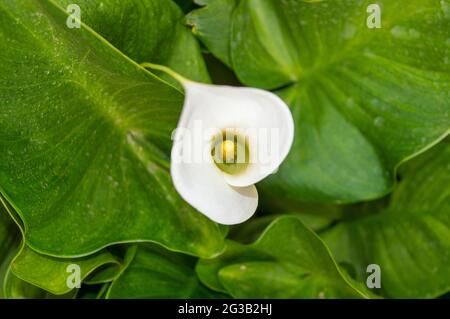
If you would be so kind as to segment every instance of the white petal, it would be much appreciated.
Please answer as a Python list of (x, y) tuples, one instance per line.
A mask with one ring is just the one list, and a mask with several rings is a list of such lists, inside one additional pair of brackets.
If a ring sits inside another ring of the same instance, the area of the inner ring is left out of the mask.
[[(254, 213), (258, 204), (258, 196), (256, 188), (254, 185), (246, 187), (234, 187), (228, 184), (219, 170), (213, 162), (207, 163), (187, 163), (172, 161), (171, 166), (171, 173), (174, 184), (181, 197), (202, 213), (212, 220), (218, 223), (227, 225), (238, 224), (243, 222), (250, 218)], [(178, 156), (173, 153), (182, 152), (182, 143), (176, 143), (172, 151), (172, 158)]]
[[(182, 116), (178, 127), (190, 127), (193, 121), (202, 121), (204, 127), (214, 128), (220, 130), (231, 128), (237, 128), (249, 137), (250, 164), (241, 174), (231, 175), (222, 172), (228, 183), (234, 186), (241, 187), (252, 185), (258, 182), (276, 170), (287, 155), (292, 145), (294, 136), (294, 122), (288, 106), (277, 96), (270, 92), (253, 88), (223, 86), (202, 84), (188, 81), (183, 82), (186, 92), (185, 103)], [(269, 138), (264, 138), (262, 131)], [(264, 150), (270, 150), (269, 154)], [(278, 144), (273, 146), (274, 142)]]
[[(293, 141), (294, 124), (290, 110), (280, 98), (269, 92), (258, 89), (201, 84), (181, 79), (186, 91), (185, 103), (178, 126), (171, 155), (171, 174), (175, 187), (182, 197), (195, 208), (211, 219), (222, 224), (235, 224), (244, 222), (254, 214), (258, 203), (258, 195), (254, 184), (276, 170), (288, 153)], [(226, 174), (217, 167), (211, 156), (211, 149), (214, 137), (219, 133), (228, 129), (236, 129), (249, 139), (250, 164), (243, 172), (235, 175)], [(271, 139), (261, 139), (261, 129), (270, 137), (273, 129), (277, 130), (279, 146), (270, 154), (258, 152), (270, 144)]]

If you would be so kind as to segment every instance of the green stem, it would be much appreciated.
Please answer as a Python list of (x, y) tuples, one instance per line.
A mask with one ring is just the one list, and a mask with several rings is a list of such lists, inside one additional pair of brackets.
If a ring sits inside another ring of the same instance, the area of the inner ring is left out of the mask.
[(141, 63), (141, 65), (142, 67), (161, 71), (167, 74), (179, 82), (183, 85), (191, 81), (185, 78), (171, 69), (165, 66), (161, 65), (144, 62), (145, 63)]

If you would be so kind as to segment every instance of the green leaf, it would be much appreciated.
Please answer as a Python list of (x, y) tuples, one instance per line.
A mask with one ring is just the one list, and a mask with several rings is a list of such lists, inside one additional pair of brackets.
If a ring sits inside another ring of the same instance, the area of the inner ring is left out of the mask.
[(78, 290), (76, 297), (78, 299), (103, 299), (104, 295), (107, 290), (109, 286), (109, 284), (104, 284), (102, 285), (85, 285), (81, 287), (82, 288)]
[(223, 298), (224, 296), (209, 290), (200, 283), (196, 276), (194, 268), (195, 260), (191, 257), (185, 255), (173, 253), (153, 245), (140, 245), (130, 248), (126, 257), (127, 264), (120, 276), (112, 283), (107, 294), (107, 298), (219, 298)]
[[(381, 7), (382, 29), (368, 29), (367, 24), (367, 7), (375, 1), (353, 0), (309, 2), (299, 1), (253, 0), (242, 1), (220, 21), (226, 21), (218, 28), (214, 19), (214, 8), (229, 5), (228, 0), (216, 0), (209, 5), (190, 14), (190, 20), (195, 32), (211, 51), (232, 66), (240, 81), (246, 85), (275, 90), (290, 106), (296, 123), (295, 141), (290, 155), (277, 174), (266, 180), (260, 185), (264, 196), (270, 195), (291, 206), (299, 201), (318, 202), (355, 202), (379, 197), (392, 190), (396, 168), (402, 162), (424, 151), (445, 137), (450, 132), (450, 28), (449, 1), (421, 0), (376, 1)], [(220, 41), (220, 35), (228, 33), (229, 37)]]
[(215, 290), (228, 293), (234, 297), (240, 298), (348, 298), (369, 297), (369, 294), (353, 285), (337, 266), (326, 246), (316, 234), (304, 226), (298, 217), (292, 216), (283, 216), (274, 221), (264, 232), (257, 241), (249, 245), (244, 245), (228, 240), (227, 248), (223, 254), (213, 259), (201, 259), (197, 265), (196, 270), (201, 281), (207, 286)]
[(230, 52), (230, 42), (229, 44), (231, 16), (239, 0), (215, 1), (200, 1), (199, 4), (207, 6), (200, 9), (195, 10), (186, 16), (186, 23), (192, 27), (192, 31), (206, 46), (214, 55), (227, 65), (231, 67)]
[(2, 243), (0, 250), (0, 285), (1, 289), (0, 298), (3, 294), (5, 298), (56, 298), (59, 294), (63, 298), (74, 296), (77, 293), (67, 286), (66, 280), (71, 273), (67, 273), (67, 267), (72, 264), (78, 265), (81, 271), (80, 278), (83, 282), (86, 282), (85, 278), (90, 275), (90, 283), (96, 283), (110, 281), (117, 276), (120, 266), (119, 260), (115, 257), (108, 250), (103, 250), (97, 253), (83, 258), (65, 259), (60, 259), (39, 254), (35, 252), (22, 243), (22, 235), (23, 229), (14, 222), (15, 214), (11, 208), (0, 205), (0, 243)]
[(63, 259), (56, 258), (42, 255), (37, 253), (25, 246), (19, 254), (14, 260), (11, 266), (11, 270), (15, 276), (33, 285), (41, 288), (55, 295), (61, 295), (69, 292), (73, 289), (67, 286), (67, 278), (73, 273), (67, 271), (69, 265), (78, 265), (81, 271), (80, 276), (82, 281), (98, 268), (108, 266), (109, 272), (113, 271), (113, 275), (108, 273), (109, 277), (105, 277), (104, 272), (102, 277), (98, 277), (90, 282), (99, 282), (104, 281), (112, 277), (118, 273), (120, 268), (120, 263), (113, 255), (106, 250), (103, 250), (95, 254), (81, 258)]
[(369, 264), (378, 264), (381, 269), (381, 290), (386, 296), (394, 298), (433, 298), (450, 291), (450, 143), (444, 142), (410, 162), (402, 171), (402, 178), (387, 205), (381, 208), (376, 201), (372, 206), (372, 214), (359, 219), (352, 219), (341, 223), (322, 235), (338, 261), (351, 263), (355, 268), (358, 279), (364, 283), (368, 275), (365, 270)]
[(89, 285), (96, 285), (105, 283), (109, 283), (116, 279), (118, 275), (122, 269), (122, 265), (116, 262), (115, 264), (113, 263), (108, 264), (104, 265), (97, 269), (88, 276), (83, 280), (83, 283)]
[(172, 185), (167, 154), (171, 145), (171, 132), (176, 126), (183, 98), (177, 90), (163, 82), (127, 58), (84, 24), (79, 30), (66, 27), (67, 14), (51, 1), (7, 1), (0, 2), (0, 149), (5, 150), (0, 153), (0, 191), (24, 222), (27, 245), (37, 252), (62, 257), (81, 257), (116, 243), (136, 241), (155, 241), (169, 249), (201, 256), (214, 256), (223, 249), (223, 233), (218, 226), (186, 204), (179, 196)]
[[(261, 234), (272, 222), (278, 218), (284, 215), (271, 214), (260, 217), (252, 219), (244, 223), (237, 225), (233, 226), (230, 230), (228, 238), (241, 243), (250, 243), (255, 241), (259, 238)], [(332, 224), (333, 220), (320, 214), (313, 215), (305, 214), (293, 213), (305, 226), (314, 231), (319, 231), (326, 228)]]
[(11, 263), (21, 246), (21, 241), (22, 237), (21, 230), (14, 221), (13, 217), (15, 218), (12, 211), (0, 196), (0, 281), (0, 299), (4, 299), (41, 298), (50, 298), (57, 297), (37, 287), (29, 284), (16, 277), (10, 270)]
[[(76, 2), (82, 13), (81, 20), (88, 25), (126, 55), (139, 63), (149, 62), (168, 66), (187, 78), (201, 82), (209, 82), (209, 76), (202, 58), (198, 43), (189, 30), (183, 23), (184, 15), (178, 6), (171, 0), (107, 0), (101, 1), (81, 0)], [(157, 73), (163, 78), (173, 84), (179, 86), (178, 82), (164, 73)], [(64, 8), (73, 3), (73, 0), (55, 0)]]
[(192, 0), (174, 0), (175, 3), (186, 13), (194, 9), (196, 6), (195, 2)]
[(54, 295), (36, 286), (30, 284), (16, 277), (13, 273), (9, 272), (6, 279), (5, 288), (5, 294), (6, 298), (11, 299), (72, 299), (76, 297), (77, 290), (73, 290), (63, 295)]

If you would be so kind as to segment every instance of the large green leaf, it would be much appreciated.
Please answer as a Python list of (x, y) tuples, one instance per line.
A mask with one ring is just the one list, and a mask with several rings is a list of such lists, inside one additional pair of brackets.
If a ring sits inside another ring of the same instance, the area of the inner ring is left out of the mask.
[(63, 257), (87, 255), (114, 243), (137, 241), (154, 241), (170, 249), (202, 256), (215, 255), (223, 249), (223, 235), (218, 226), (186, 204), (176, 193), (170, 178), (166, 153), (170, 148), (171, 131), (176, 125), (183, 98), (179, 92), (137, 65), (111, 46), (89, 28), (71, 29), (66, 26), (67, 13), (51, 1), (21, 1), (5, 0), (0, 3), (0, 150), (0, 191), (20, 216), (25, 226), (27, 244), (37, 252)]
[(185, 255), (173, 253), (152, 245), (138, 245), (130, 248), (126, 257), (127, 263), (122, 273), (111, 285), (107, 294), (107, 298), (215, 298), (224, 297), (223, 295), (209, 290), (200, 283), (196, 276), (194, 268), (195, 260), (191, 257)]
[[(427, 149), (449, 133), (450, 123), (450, 2), (446, 0), (380, 0), (382, 28), (369, 29), (366, 23), (368, 16), (367, 7), (375, 1), (366, 0), (316, 1), (241, 0), (228, 16), (220, 19), (220, 28), (215, 24), (216, 8), (230, 7), (234, 1), (215, 0), (205, 7), (190, 13), (188, 22), (213, 53), (232, 66), (238, 77), (244, 84), (274, 90), (290, 104), (296, 124), (295, 142), (290, 154), (278, 173), (261, 184), (264, 194), (283, 199), (283, 205), (299, 201), (326, 202), (352, 202), (379, 197), (392, 189), (397, 164)], [(221, 34), (230, 36), (220, 41)]]
[[(444, 142), (411, 162), (401, 171), (402, 179), (392, 195), (388, 204), (381, 208), (376, 202), (372, 206), (372, 214), (363, 218), (344, 221), (323, 235), (325, 239), (338, 261), (351, 263), (355, 268), (358, 278), (364, 282), (367, 276), (366, 269), (369, 264), (378, 264), (381, 269), (381, 290), (387, 297), (402, 298), (434, 298), (450, 290), (450, 143)], [(369, 210), (370, 206), (364, 209)]]
[[(150, 62), (168, 66), (187, 78), (202, 82), (209, 82), (209, 77), (200, 50), (198, 43), (183, 22), (184, 16), (182, 12), (172, 0), (106, 0), (100, 1), (82, 0), (76, 2), (82, 13), (82, 21), (88, 25), (126, 55), (139, 63)], [(61, 6), (65, 7), (73, 3), (73, 0), (56, 0)], [(160, 76), (174, 84), (179, 85), (174, 79), (163, 73), (159, 73)]]
[(298, 217), (292, 216), (283, 216), (274, 221), (264, 232), (258, 240), (249, 245), (243, 245), (229, 240), (227, 248), (223, 254), (213, 259), (201, 259), (196, 268), (198, 274), (203, 283), (212, 289), (228, 293), (234, 297), (241, 298), (336, 298), (341, 297), (348, 298), (369, 297), (369, 294), (362, 289), (356, 287), (338, 267), (324, 244), (316, 234), (304, 226)]

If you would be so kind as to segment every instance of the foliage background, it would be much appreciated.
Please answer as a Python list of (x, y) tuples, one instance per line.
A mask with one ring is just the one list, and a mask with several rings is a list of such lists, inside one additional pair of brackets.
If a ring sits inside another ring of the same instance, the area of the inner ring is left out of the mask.
[[(0, 298), (436, 298), (450, 291), (450, 143), (447, 137), (450, 128), (450, 1), (446, 0), (377, 0), (382, 9), (382, 29), (367, 29), (367, 7), (373, 1), (355, 0), (195, 0), (77, 0), (82, 12), (82, 29), (66, 28), (68, 0), (0, 0), (0, 263)], [(160, 63), (199, 82), (250, 86), (272, 90), (289, 104), (297, 127), (293, 149), (278, 173), (259, 185), (260, 201), (258, 215), (242, 225), (225, 228), (206, 219), (181, 199), (172, 186), (169, 171), (170, 134), (176, 125), (184, 97), (180, 85), (165, 74), (151, 73), (138, 65), (144, 62)], [(382, 289), (368, 290), (365, 286), (367, 264), (380, 264), (382, 271)], [(67, 266), (75, 263), (81, 266), (83, 283), (81, 289), (71, 289), (66, 286)]]

